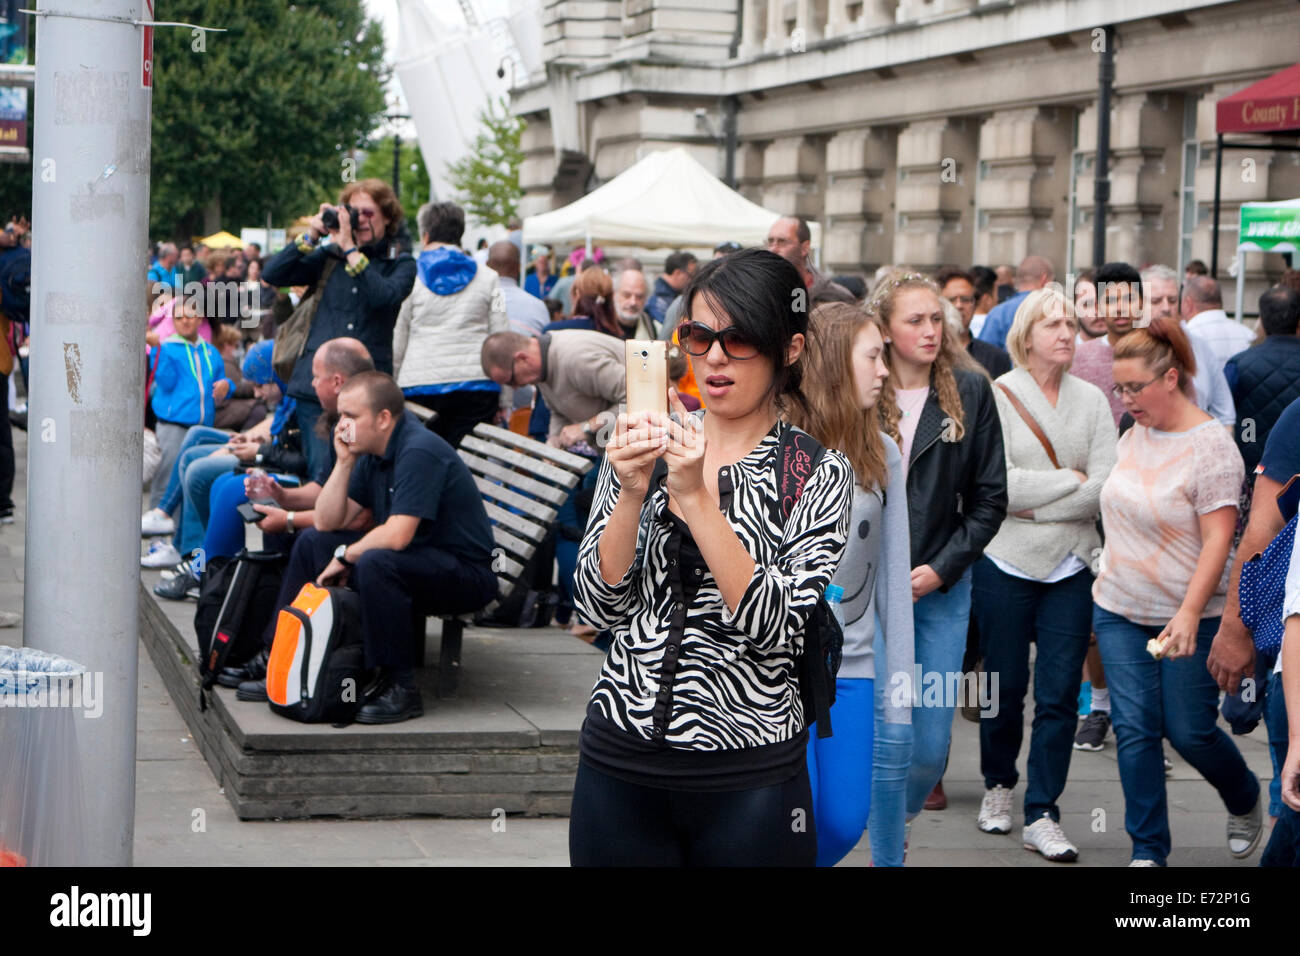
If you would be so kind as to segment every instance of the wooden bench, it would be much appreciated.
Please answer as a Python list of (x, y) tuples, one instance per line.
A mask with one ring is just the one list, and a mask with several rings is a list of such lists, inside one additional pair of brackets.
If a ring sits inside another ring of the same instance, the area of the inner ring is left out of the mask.
[[(493, 568), (498, 577), (499, 597), (483, 611), (489, 611), (519, 586), (528, 586), (519, 580), (530, 558), (548, 534), (559, 509), (593, 465), (591, 461), (499, 427), (481, 424), (463, 439), (458, 452), (472, 474), (483, 499), (495, 541)], [(440, 698), (454, 698), (458, 684), (463, 628), (474, 615), (442, 616), (441, 649), (437, 693)], [(424, 664), (426, 615), (417, 613), (417, 663)]]

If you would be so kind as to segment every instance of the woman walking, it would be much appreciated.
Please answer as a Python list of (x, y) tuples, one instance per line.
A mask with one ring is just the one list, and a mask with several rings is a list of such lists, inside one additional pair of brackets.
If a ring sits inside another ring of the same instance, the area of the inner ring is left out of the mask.
[[(897, 270), (881, 279), (871, 300), (887, 330), (886, 355), (890, 376), (879, 406), (884, 429), (900, 446), (908, 503), (915, 652), (922, 679), (951, 687), (960, 673), (971, 608), (970, 569), (999, 528), (1006, 512), (1006, 475), (1001, 431), (989, 381), (944, 327), (944, 310), (937, 288), (921, 274)], [(921, 812), (926, 798), (943, 775), (956, 700), (922, 700), (918, 688), (912, 688), (913, 749), (906, 794), (906, 811), (909, 821)]]
[(1034, 707), (1024, 808), (1023, 844), (1052, 861), (1073, 862), (1079, 852), (1061, 831), (1058, 799), (1065, 786), (1073, 744), (1081, 668), (1088, 649), (1092, 611), (1092, 558), (1100, 543), (1096, 525), (1101, 489), (1115, 462), (1115, 432), (1107, 400), (1097, 387), (1068, 374), (1078, 330), (1071, 305), (1058, 291), (1044, 289), (1031, 293), (1018, 307), (1006, 344), (1016, 367), (995, 381), (995, 392), (1005, 448), (1009, 514), (972, 572), (973, 604), (979, 627), (985, 672), (999, 677), (997, 706), (979, 720), (981, 770), (986, 789), (976, 823), (985, 833), (1008, 834), (1012, 827), (1012, 792), (1018, 780), (1016, 765), (1023, 739), (1024, 699), (1029, 689), (1029, 645), (1038, 645), (1033, 674)]
[[(826, 448), (787, 513), (780, 506), (777, 453), (791, 427), (777, 417), (786, 401), (799, 401), (807, 316), (799, 309), (803, 280), (792, 264), (765, 250), (749, 250), (706, 264), (688, 286), (679, 339), (708, 395), (708, 415), (689, 416), (671, 391), (677, 421), (658, 412), (621, 415), (601, 469), (575, 578), (575, 604), (586, 620), (613, 632), (613, 643), (593, 692), (582, 731), (570, 824), (570, 857), (575, 865), (813, 865), (817, 852), (798, 673), (803, 631), (845, 548), (854, 473), (842, 454)], [(658, 458), (667, 466), (651, 480)]]
[(1259, 784), (1232, 740), (1216, 725), (1219, 689), (1206, 664), (1225, 600), (1231, 550), (1244, 467), (1230, 434), (1194, 402), (1192, 379), (1196, 365), (1190, 344), (1176, 319), (1160, 317), (1122, 337), (1114, 347), (1114, 389), (1136, 424), (1118, 440), (1117, 463), (1103, 488), (1101, 502), (1105, 540), (1100, 572), (1093, 588), (1095, 630), (1109, 684), (1120, 774), (1125, 800), (1125, 825), (1133, 846), (1131, 866), (1164, 866), (1171, 848), (1161, 743), (1162, 736), (1217, 790), (1228, 811), (1227, 844), (1233, 857), (1248, 857), (1258, 844), (1262, 828)]
[[(817, 828), (819, 866), (833, 866), (858, 844), (872, 813), (881, 821), (880, 833), (891, 836), (879, 846), (873, 830), (872, 859), (879, 866), (887, 856), (883, 843), (896, 844), (900, 858), (904, 826), (904, 796), (911, 737), (911, 705), (876, 690), (898, 673), (910, 680), (913, 668), (913, 638), (907, 508), (900, 453), (894, 440), (880, 431), (875, 408), (888, 375), (881, 324), (859, 307), (830, 302), (812, 311), (805, 360), (805, 406), (792, 407), (788, 419), (828, 447), (844, 453), (856, 475), (848, 542), (832, 583), (843, 588), (844, 644), (832, 714), (833, 736), (821, 739), (810, 733), (808, 759)], [(888, 763), (895, 770), (884, 780), (876, 779), (873, 750), (880, 742), (898, 752)], [(877, 700), (882, 704), (883, 725), (875, 726)], [(884, 796), (873, 804), (873, 794)]]

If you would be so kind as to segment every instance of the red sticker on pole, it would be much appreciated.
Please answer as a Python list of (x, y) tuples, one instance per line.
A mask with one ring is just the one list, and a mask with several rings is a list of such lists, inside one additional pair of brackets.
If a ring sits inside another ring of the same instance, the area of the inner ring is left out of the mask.
[[(150, 90), (152, 86), (153, 64), (153, 26), (144, 26), (142, 36), (142, 88)], [(148, 19), (153, 19), (153, 0), (145, 0), (146, 15)]]

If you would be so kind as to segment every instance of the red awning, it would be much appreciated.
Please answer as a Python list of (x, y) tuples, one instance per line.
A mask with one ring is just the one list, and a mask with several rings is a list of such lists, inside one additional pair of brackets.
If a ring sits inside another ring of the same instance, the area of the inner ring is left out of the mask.
[(1296, 64), (1220, 100), (1216, 112), (1216, 132), (1221, 133), (1269, 133), (1300, 129), (1300, 64)]

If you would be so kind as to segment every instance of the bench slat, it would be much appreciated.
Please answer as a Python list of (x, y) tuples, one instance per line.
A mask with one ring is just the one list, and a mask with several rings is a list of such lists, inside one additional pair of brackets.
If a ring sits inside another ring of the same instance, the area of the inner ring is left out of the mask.
[(495, 544), (517, 555), (520, 560), (526, 561), (531, 558), (537, 547), (535, 544), (521, 539), (517, 537), (497, 524), (492, 527)]
[(475, 476), (474, 481), (481, 494), (522, 511), (537, 521), (547, 524), (553, 521), (557, 513), (557, 509), (546, 504), (527, 497), (500, 485), (495, 484), (487, 479)]
[(545, 537), (548, 529), (544, 526), (540, 526), (520, 515), (512, 513), (489, 501), (485, 500), (484, 505), (490, 519), (509, 528), (524, 538), (540, 543)]
[(500, 581), (518, 579), (524, 570), (524, 566), (503, 553), (493, 555), (494, 569)]
[(579, 475), (502, 445), (468, 435), (461, 442), (462, 455), (467, 450), (489, 458), (496, 459), (526, 472), (554, 483), (567, 490), (573, 488), (580, 479)]
[(568, 494), (564, 489), (533, 479), (474, 454), (461, 450), (460, 455), (475, 475), (481, 474), (487, 477), (503, 482), (557, 506), (563, 505), (568, 498)]
[(592, 463), (582, 456), (563, 451), (546, 444), (499, 427), (481, 423), (474, 428), (474, 433), (494, 442), (507, 444), (523, 450), (529, 454), (546, 459), (581, 476), (591, 469)]

